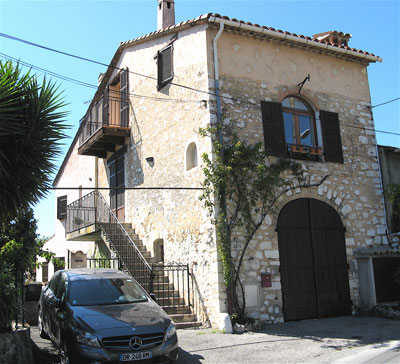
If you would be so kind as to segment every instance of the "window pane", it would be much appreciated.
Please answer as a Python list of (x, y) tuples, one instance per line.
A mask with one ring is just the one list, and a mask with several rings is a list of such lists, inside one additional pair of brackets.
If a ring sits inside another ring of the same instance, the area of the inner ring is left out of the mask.
[(309, 109), (306, 104), (304, 104), (301, 100), (297, 99), (295, 99), (294, 108), (301, 110), (305, 110), (308, 111)]
[(295, 132), (294, 117), (291, 113), (285, 112), (283, 113), (284, 121), (285, 137), (287, 145), (288, 144), (295, 144)]
[(312, 129), (312, 125), (310, 117), (308, 116), (299, 115), (299, 119), (300, 139), (301, 139), (299, 144), (305, 145), (308, 146), (315, 146), (314, 142), (314, 133)]
[(290, 100), (293, 98), (288, 97), (290, 98), (285, 98), (282, 103), (282, 106), (285, 107), (292, 107), (291, 104)]
[(69, 301), (73, 306), (86, 305), (99, 305), (120, 304), (140, 302), (148, 301), (147, 295), (139, 285), (130, 279), (123, 279), (119, 278), (115, 279), (110, 279), (96, 279), (77, 281), (72, 281), (69, 296)]

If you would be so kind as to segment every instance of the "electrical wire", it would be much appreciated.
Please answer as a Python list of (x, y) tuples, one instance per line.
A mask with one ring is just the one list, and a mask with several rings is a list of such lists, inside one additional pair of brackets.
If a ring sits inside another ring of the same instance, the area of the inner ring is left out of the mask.
[[(82, 60), (107, 67), (110, 67), (107, 64), (84, 57), (79, 56), (35, 43), (0, 32), (0, 36), (13, 40), (54, 52), (64, 55)], [(10, 59), (25, 65), (25, 66), (33, 68), (52, 75), (55, 77), (83, 86), (97, 89), (99, 86), (94, 85), (62, 75), (16, 59), (1, 52), (0, 56)], [(161, 98), (150, 96), (140, 95), (128, 93), (129, 96), (139, 98), (165, 102), (179, 102), (183, 103), (188, 102), (193, 102), (198, 103), (204, 100), (188, 100), (165, 98)], [(207, 94), (212, 96), (216, 96), (216, 94), (211, 92), (197, 89), (187, 86), (171, 82), (171, 84), (180, 87), (194, 91)], [(341, 124), (350, 127), (361, 129), (398, 136), (400, 134), (398, 133), (383, 131), (371, 128), (367, 128), (343, 124)], [(225, 96), (220, 96), (224, 99), (228, 99), (232, 101), (241, 102), (259, 107), (259, 104), (246, 100), (240, 100), (227, 95)], [(129, 73), (154, 80), (157, 80), (157, 78), (128, 70)], [(377, 105), (371, 106), (370, 109), (377, 107), (399, 100), (399, 97)], [(117, 70), (123, 70), (119, 67), (112, 67)]]
[(398, 97), (396, 98), (383, 103), (377, 105), (371, 106), (371, 109), (379, 106), (385, 105), (392, 102), (399, 100), (400, 100), (400, 97)]
[[(32, 42), (13, 36), (0, 32), (0, 36), (9, 39), (17, 41), (33, 46), (64, 55), (106, 67), (108, 68), (110, 65), (94, 60), (84, 57), (76, 55), (45, 46)], [(179, 87), (206, 94), (213, 96), (216, 96), (216, 94), (209, 91), (202, 90), (196, 89), (192, 87), (172, 82), (169, 84)], [(137, 76), (148, 78), (153, 80), (157, 80), (157, 78), (152, 76), (146, 75), (136, 72), (128, 70), (128, 72)], [(251, 102), (247, 100), (242, 100), (233, 98), (229, 96), (225, 96), (223, 97), (235, 101), (244, 102), (253, 105), (258, 105)], [(371, 109), (380, 106), (396, 101), (400, 99), (399, 97), (392, 100), (376, 105), (370, 107)], [(122, 69), (114, 66), (113, 69), (121, 71)]]
[[(91, 84), (59, 74), (53, 71), (47, 70), (38, 66), (28, 63), (5, 54), (0, 52), (0, 57), (5, 59), (12, 60), (26, 67), (34, 69), (44, 73), (49, 74), (57, 78), (82, 86), (95, 89), (99, 86)], [(135, 94), (129, 93), (125, 93), (126, 95), (131, 96), (137, 98), (149, 99), (157, 101), (168, 102), (174, 102), (187, 103), (192, 102), (196, 104), (204, 100), (187, 100), (168, 98), (164, 98), (142, 95)]]

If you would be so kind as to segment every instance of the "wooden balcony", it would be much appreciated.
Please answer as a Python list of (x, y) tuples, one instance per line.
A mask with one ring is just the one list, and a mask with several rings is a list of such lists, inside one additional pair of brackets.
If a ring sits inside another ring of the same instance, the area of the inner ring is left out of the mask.
[(79, 137), (79, 142), (78, 155), (85, 155), (96, 156), (100, 158), (107, 158), (107, 152), (114, 152), (117, 145), (125, 145), (125, 138), (129, 136), (130, 132), (129, 121), (129, 103), (128, 99), (124, 100), (120, 98), (107, 98), (103, 97), (91, 108), (82, 120), (83, 125)]

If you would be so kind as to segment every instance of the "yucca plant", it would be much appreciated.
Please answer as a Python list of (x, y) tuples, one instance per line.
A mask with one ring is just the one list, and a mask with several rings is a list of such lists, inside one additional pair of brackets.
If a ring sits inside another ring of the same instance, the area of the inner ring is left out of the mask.
[(55, 169), (55, 160), (61, 151), (61, 141), (65, 136), (66, 126), (64, 122), (67, 113), (61, 109), (65, 106), (58, 88), (54, 82), (48, 82), (45, 78), (40, 82), (36, 75), (32, 75), (30, 71), (23, 73), (20, 66), (9, 61), (5, 62), (0, 62), (0, 207), (0, 221), (14, 215), (18, 209), (37, 203), (39, 199), (45, 196), (51, 186), (52, 174)]

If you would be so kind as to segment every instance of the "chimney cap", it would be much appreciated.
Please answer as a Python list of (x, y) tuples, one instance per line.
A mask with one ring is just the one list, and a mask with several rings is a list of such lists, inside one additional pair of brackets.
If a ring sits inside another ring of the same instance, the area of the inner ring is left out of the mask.
[(329, 31), (321, 33), (315, 34), (314, 33), (313, 38), (322, 41), (328, 42), (339, 45), (348, 46), (349, 39), (353, 36), (352, 35), (348, 33), (342, 33), (344, 32), (333, 30), (335, 31)]

